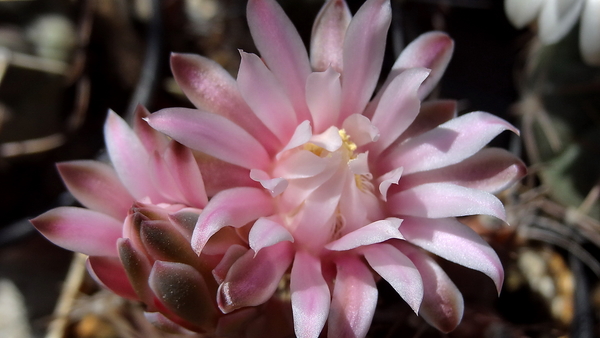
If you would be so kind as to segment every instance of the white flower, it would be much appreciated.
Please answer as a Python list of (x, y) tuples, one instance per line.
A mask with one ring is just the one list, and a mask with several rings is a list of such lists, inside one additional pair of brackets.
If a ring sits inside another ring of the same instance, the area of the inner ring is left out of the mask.
[(505, 0), (505, 10), (510, 21), (517, 28), (523, 27), (538, 17), (539, 37), (543, 44), (552, 44), (557, 42), (566, 35), (581, 16), (579, 43), (582, 56), (585, 62), (591, 65), (600, 66), (600, 0)]

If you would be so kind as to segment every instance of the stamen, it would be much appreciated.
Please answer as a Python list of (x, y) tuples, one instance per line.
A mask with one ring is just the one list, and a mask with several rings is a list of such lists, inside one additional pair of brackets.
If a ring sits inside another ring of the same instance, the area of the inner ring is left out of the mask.
[(320, 157), (322, 157), (323, 153), (325, 150), (325, 149), (312, 143), (307, 143), (305, 144), (304, 145), (304, 150), (307, 150), (311, 152)]

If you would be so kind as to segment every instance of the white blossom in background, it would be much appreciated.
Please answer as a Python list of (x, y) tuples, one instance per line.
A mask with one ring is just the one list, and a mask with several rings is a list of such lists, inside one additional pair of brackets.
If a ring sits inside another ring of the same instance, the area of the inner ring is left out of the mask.
[(581, 17), (579, 43), (582, 56), (585, 62), (591, 65), (600, 66), (600, 0), (505, 0), (505, 11), (511, 23), (518, 28), (522, 28), (537, 18), (540, 40), (545, 44), (552, 44), (557, 42), (567, 34)]

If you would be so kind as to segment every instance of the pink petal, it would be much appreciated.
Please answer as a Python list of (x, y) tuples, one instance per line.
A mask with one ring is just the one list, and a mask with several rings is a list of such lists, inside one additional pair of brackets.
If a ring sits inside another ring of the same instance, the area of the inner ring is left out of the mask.
[[(184, 198), (180, 191), (163, 158), (156, 150), (152, 155), (149, 165), (149, 171), (152, 175), (152, 183), (166, 200), (170, 202), (184, 202)], [(177, 142), (173, 141), (171, 142), (175, 143)]]
[(286, 145), (277, 155), (277, 159), (280, 159), (282, 154), (286, 151), (297, 147), (302, 145), (306, 143), (311, 139), (312, 135), (312, 128), (309, 120), (305, 120), (297, 126), (290, 140)]
[(288, 180), (281, 178), (271, 178), (266, 172), (256, 169), (250, 170), (250, 178), (255, 181), (260, 183), (271, 195), (273, 197), (277, 196), (284, 192), (288, 185)]
[(313, 72), (308, 76), (306, 86), (306, 100), (312, 116), (314, 129), (314, 133), (320, 133), (337, 122), (340, 108), (341, 98), (341, 91), (340, 74), (331, 68), (327, 68), (324, 72)]
[(377, 83), (382, 65), (388, 28), (391, 22), (391, 7), (389, 1), (381, 0), (368, 0), (358, 11), (348, 27), (344, 43), (343, 54), (344, 71), (342, 81), (342, 104), (339, 122), (344, 121), (349, 115), (361, 113), (370, 99)]
[(391, 144), (412, 124), (420, 110), (420, 100), (416, 94), (421, 84), (429, 74), (429, 70), (422, 68), (413, 68), (403, 72), (394, 79), (384, 93), (371, 121), (378, 129), (381, 135), (377, 142), (373, 143), (369, 148), (374, 157), (378, 155)]
[(304, 150), (300, 150), (280, 160), (279, 161), (277, 166), (274, 170), (273, 175), (277, 177), (282, 177), (289, 180), (294, 179), (313, 177), (321, 173), (325, 170), (326, 164), (324, 160), (310, 151)]
[(184, 145), (230, 163), (249, 169), (257, 168), (264, 169), (270, 161), (265, 148), (254, 138), (243, 129), (232, 122), (221, 116), (185, 108), (167, 108), (153, 114), (148, 119), (149, 124), (154, 128), (168, 135)]
[(359, 147), (369, 143), (379, 141), (380, 133), (377, 127), (372, 124), (370, 120), (366, 117), (362, 115), (358, 114), (353, 114), (346, 118), (343, 123), (343, 128), (350, 137), (350, 140), (354, 143)]
[(453, 165), (429, 171), (418, 172), (404, 177), (399, 183), (399, 190), (405, 190), (423, 184), (437, 182), (444, 182), (451, 183), (474, 189), (483, 190), (495, 194), (509, 187), (522, 178), (526, 173), (526, 166), (521, 160), (509, 152), (499, 148), (485, 148), (466, 160)]
[(405, 131), (394, 143), (395, 145), (400, 143), (407, 139), (426, 132), (454, 118), (457, 116), (456, 101), (452, 100), (433, 100), (429, 101), (422, 101), (420, 111), (416, 118), (413, 122)]
[(391, 80), (397, 74), (401, 73), (410, 68), (421, 67), (431, 69), (429, 76), (423, 83), (419, 91), (419, 96), (421, 99), (427, 96), (438, 83), (451, 59), (454, 47), (454, 42), (446, 33), (440, 32), (429, 32), (421, 35), (407, 46), (402, 52), (394, 64), (389, 76)]
[(475, 232), (472, 229), (453, 218), (432, 219), (407, 217), (402, 225), (401, 233), (403, 234), (407, 241), (423, 248), (428, 251), (448, 260), (475, 270), (483, 272), (493, 280), (499, 293), (502, 286), (504, 275), (503, 267), (495, 251)]
[(59, 207), (51, 210), (31, 220), (31, 223), (49, 240), (55, 244), (69, 250), (86, 254), (92, 256), (106, 256), (117, 257), (117, 239), (121, 237), (122, 233), (122, 223), (111, 217), (101, 213), (87, 209), (72, 207)]
[(190, 149), (178, 143), (172, 143), (165, 153), (164, 157), (177, 188), (185, 198), (186, 205), (199, 208), (202, 208), (209, 202), (206, 193), (203, 178), (196, 161)]
[(338, 73), (342, 73), (343, 65), (343, 45), (346, 31), (351, 20), (352, 16), (345, 1), (341, 0), (329, 0), (321, 9), (315, 20), (312, 31), (310, 50), (310, 59), (313, 70), (318, 71), (323, 71), (330, 67), (337, 71)]
[(134, 201), (129, 193), (121, 183), (114, 169), (108, 165), (97, 161), (81, 160), (59, 163), (57, 165), (58, 170), (64, 182), (68, 189), (80, 203), (89, 208), (111, 216), (117, 219), (124, 219), (129, 209)]
[(268, 218), (260, 217), (253, 225), (250, 231), (248, 240), (251, 248), (255, 251), (255, 255), (263, 248), (276, 244), (283, 241), (288, 241), (293, 243), (294, 239), (290, 232), (282, 225)]
[(201, 214), (196, 225), (192, 238), (192, 247), (197, 254), (201, 253), (203, 248), (212, 235), (222, 228), (226, 226), (240, 227), (251, 221), (258, 219), (260, 217), (270, 215), (273, 211), (272, 198), (260, 189), (245, 187), (240, 187), (223, 191), (213, 197)]
[(230, 269), (224, 281), (219, 287), (217, 295), (217, 301), (219, 307), (223, 313), (227, 313), (243, 307), (260, 305), (267, 301), (274, 293), (284, 273), (285, 273), (293, 259), (293, 252), (289, 242), (282, 242), (277, 244), (263, 249), (254, 257), (254, 252), (250, 250), (234, 263)]
[(149, 154), (155, 151), (161, 152), (166, 148), (169, 143), (167, 137), (149, 126), (145, 119), (150, 116), (150, 112), (142, 105), (138, 105), (136, 108), (133, 123), (133, 128), (134, 132), (140, 140)]
[(461, 321), (464, 309), (464, 303), (462, 295), (458, 289), (442, 269), (432, 258), (425, 254), (420, 252), (406, 243), (399, 241), (394, 244), (410, 258), (417, 268), (422, 277), (424, 285), (424, 296), (419, 311), (419, 315), (423, 317), (427, 322), (441, 331), (446, 333), (454, 330)]
[(110, 110), (104, 126), (104, 131), (106, 147), (114, 167), (120, 179), (123, 184), (136, 200), (140, 200), (148, 196), (155, 203), (163, 201), (160, 195), (153, 186), (151, 177), (147, 168), (150, 158), (147, 151), (133, 131), (122, 118)]
[(403, 172), (403, 168), (401, 167), (389, 172), (383, 175), (378, 179), (379, 185), (379, 191), (383, 200), (387, 202), (387, 194), (388, 190), (392, 184), (398, 184)]
[(216, 282), (220, 284), (224, 281), (226, 277), (228, 272), (233, 264), (245, 254), (249, 250), (245, 247), (240, 245), (234, 244), (229, 247), (225, 253), (218, 265), (214, 268), (212, 272)]
[(306, 49), (299, 35), (294, 26), (282, 9), (274, 0), (249, 0), (247, 7), (247, 16), (249, 28), (255, 44), (266, 64), (284, 88), (294, 107), (299, 121), (310, 120), (310, 116), (305, 98), (305, 88), (306, 80), (311, 71)]
[(277, 139), (260, 121), (252, 112), (240, 94), (235, 79), (217, 63), (201, 56), (190, 54), (179, 54), (173, 53), (171, 57), (171, 67), (175, 79), (185, 94), (196, 107), (202, 110), (220, 115), (232, 121), (243, 128), (271, 151), (276, 148), (269, 148), (269, 145), (279, 146)]
[(319, 259), (303, 251), (298, 251), (295, 256), (290, 279), (291, 301), (294, 321), (295, 336), (305, 338), (311, 337), (318, 338), (324, 326), (328, 316), (330, 304), (330, 293), (329, 288), (321, 272), (321, 263)]
[(254, 54), (240, 52), (242, 60), (238, 73), (237, 82), (242, 96), (256, 115), (268, 129), (275, 134), (282, 144), (287, 143), (297, 124), (298, 124), (294, 109), (281, 85), (259, 57)]
[(335, 227), (335, 212), (340, 200), (343, 189), (348, 177), (347, 171), (342, 166), (338, 166), (337, 170), (324, 171), (324, 174), (332, 175), (328, 179), (311, 192), (308, 198), (303, 202), (302, 207), (298, 213), (294, 218), (289, 228), (293, 229), (292, 233), (297, 241), (306, 245), (307, 249), (312, 250), (319, 250), (328, 242)]
[(368, 164), (368, 152), (366, 153), (361, 153), (356, 156), (357, 157), (348, 161), (348, 166), (351, 172), (356, 175), (366, 175), (370, 174), (370, 172)]
[(385, 220), (381, 220), (371, 223), (351, 232), (340, 238), (326, 245), (325, 248), (335, 251), (341, 251), (350, 250), (359, 247), (383, 242), (392, 238), (403, 239), (403, 237), (398, 229), (403, 220), (396, 218), (389, 218)]
[(432, 218), (457, 217), (461, 216), (482, 214), (496, 217), (506, 222), (506, 216), (504, 208), (501, 201), (492, 194), (484, 191), (464, 187), (449, 183), (429, 183), (396, 193), (391, 193), (388, 199), (388, 203), (389, 211), (395, 215), (410, 216)]
[(480, 112), (473, 112), (451, 120), (430, 131), (410, 139), (390, 151), (382, 160), (382, 170), (389, 171), (401, 166), (404, 168), (404, 175), (416, 172), (435, 169), (457, 163), (473, 155), (504, 130), (510, 130), (518, 134), (518, 130), (506, 121), (488, 113)]
[(324, 133), (314, 135), (310, 140), (310, 142), (330, 152), (334, 152), (342, 146), (343, 142), (340, 136), (339, 130), (336, 126), (332, 126), (323, 132)]
[(370, 266), (394, 288), (398, 293), (417, 314), (418, 310), (422, 301), (424, 292), (422, 279), (417, 269), (410, 259), (390, 244), (378, 244), (374, 245), (363, 247), (363, 252), (366, 259)]
[(249, 170), (233, 164), (229, 163), (208, 155), (200, 153), (195, 153), (194, 155), (197, 159), (198, 166), (202, 174), (207, 196), (211, 197), (220, 191), (235, 187), (248, 186), (258, 187), (261, 186), (249, 178)]
[(132, 300), (139, 300), (128, 279), (124, 269), (117, 257), (109, 257), (89, 256), (87, 262), (87, 268), (91, 275), (99, 284), (120, 296)]
[(336, 262), (337, 270), (334, 287), (328, 322), (328, 337), (365, 337), (370, 327), (377, 303), (377, 297), (378, 293), (372, 273), (361, 260), (351, 257), (340, 259)]

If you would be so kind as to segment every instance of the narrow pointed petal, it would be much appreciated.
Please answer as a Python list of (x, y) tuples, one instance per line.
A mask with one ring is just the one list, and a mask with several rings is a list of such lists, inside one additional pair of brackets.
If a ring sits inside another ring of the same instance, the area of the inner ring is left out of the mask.
[(404, 239), (398, 229), (403, 220), (396, 218), (387, 218), (389, 219), (376, 221), (347, 234), (344, 236), (326, 245), (325, 248), (335, 251), (341, 251), (350, 250), (359, 247), (383, 242), (392, 238), (399, 239)]
[(545, 44), (552, 44), (557, 42), (567, 35), (579, 18), (585, 0), (547, 0), (542, 7), (538, 22), (540, 40)]
[(260, 121), (253, 113), (240, 94), (235, 79), (217, 63), (201, 56), (190, 54), (181, 54), (173, 53), (171, 57), (171, 68), (176, 81), (185, 94), (196, 107), (202, 110), (220, 115), (232, 121), (243, 128), (264, 145), (272, 144), (278, 147), (279, 143), (276, 138)]
[(502, 191), (511, 186), (523, 177), (526, 173), (526, 166), (521, 160), (506, 150), (498, 148), (484, 148), (476, 154), (465, 160), (453, 165), (428, 171), (419, 172), (406, 176), (400, 181), (398, 190), (405, 190), (422, 184), (438, 182), (444, 182), (451, 183), (470, 188), (486, 191), (494, 194)]
[(217, 298), (218, 305), (223, 313), (227, 313), (243, 307), (260, 305), (267, 301), (274, 293), (283, 275), (291, 263), (293, 258), (293, 252), (288, 242), (282, 242), (277, 244), (263, 249), (254, 257), (254, 252), (250, 250), (234, 263), (230, 269), (224, 281), (219, 287)]
[(334, 152), (342, 146), (343, 142), (340, 136), (339, 128), (332, 126), (323, 132), (324, 133), (313, 135), (310, 142), (330, 152)]
[(182, 263), (156, 261), (150, 274), (148, 283), (153, 291), (167, 309), (181, 318), (193, 324), (206, 329), (216, 325), (217, 312), (214, 303), (213, 297), (209, 292), (205, 280), (199, 272), (190, 266)]
[(251, 221), (258, 219), (260, 217), (270, 215), (273, 211), (273, 207), (271, 197), (263, 191), (256, 188), (240, 187), (223, 191), (213, 197), (209, 203), (200, 215), (192, 237), (192, 247), (197, 254), (201, 253), (203, 248), (212, 235), (222, 228), (226, 226), (240, 227)]
[(254, 138), (243, 129), (232, 122), (221, 116), (185, 108), (167, 108), (153, 114), (147, 119), (152, 127), (168, 135), (184, 145), (230, 163), (249, 169), (257, 168), (264, 169), (269, 161), (269, 156), (263, 146)]
[[(434, 219), (407, 217), (404, 221), (401, 231), (407, 241), (421, 247), (426, 250), (448, 260), (475, 270), (480, 271), (490, 277), (496, 285), (498, 292), (500, 292), (504, 277), (504, 271), (501, 263), (495, 251), (472, 229), (453, 218)], [(466, 251), (470, 255), (465, 255)]]
[(272, 174), (277, 177), (282, 177), (288, 179), (287, 180), (311, 177), (315, 176), (321, 173), (325, 170), (326, 164), (324, 160), (310, 151), (302, 150), (296, 152), (291, 155), (280, 160), (278, 165)]
[(412, 68), (403, 72), (394, 79), (384, 93), (371, 121), (378, 129), (381, 136), (378, 141), (372, 144), (369, 148), (373, 156), (377, 156), (392, 143), (412, 124), (420, 110), (420, 100), (417, 95), (420, 85), (430, 73), (429, 69), (421, 68)]
[(423, 298), (424, 291), (422, 279), (417, 269), (410, 259), (397, 249), (389, 244), (378, 244), (364, 247), (363, 252), (366, 259), (370, 266), (394, 288), (413, 310), (417, 313)]
[(180, 191), (188, 205), (197, 208), (203, 208), (208, 203), (208, 199), (205, 188), (203, 178), (196, 161), (190, 149), (174, 141), (165, 153), (164, 157), (178, 190)]
[(382, 158), (382, 169), (386, 172), (401, 166), (404, 168), (404, 175), (416, 172), (435, 169), (457, 163), (471, 156), (477, 152), (504, 130), (510, 130), (518, 134), (518, 130), (506, 121), (488, 113), (480, 112), (473, 112), (451, 120), (430, 131), (413, 138), (393, 149)]
[(482, 214), (496, 217), (506, 222), (506, 214), (502, 202), (492, 194), (484, 191), (464, 187), (449, 183), (429, 183), (396, 193), (391, 193), (388, 199), (388, 206), (391, 213), (395, 215), (435, 218), (455, 217)]
[(164, 157), (155, 150), (150, 157), (149, 169), (147, 170), (151, 173), (152, 183), (160, 193), (165, 200), (171, 202), (183, 202), (184, 198), (180, 191), (163, 158)]
[(162, 202), (162, 199), (152, 184), (152, 180), (147, 168), (150, 158), (148, 153), (138, 137), (122, 118), (110, 110), (104, 126), (105, 143), (112, 163), (121, 181), (134, 198), (138, 201), (148, 196), (155, 203)]
[(596, 0), (587, 0), (581, 15), (580, 31), (579, 44), (582, 56), (585, 62), (591, 65), (600, 66), (600, 20), (598, 19), (600, 16), (600, 1)]
[(281, 85), (264, 63), (257, 55), (243, 52), (240, 52), (242, 58), (237, 78), (237, 82), (242, 96), (251, 108), (254, 113), (269, 130), (274, 133), (282, 144), (287, 143), (297, 124), (298, 124), (294, 108), (291, 103)]
[(250, 170), (250, 178), (255, 181), (260, 183), (271, 195), (273, 197), (277, 196), (284, 192), (288, 185), (288, 180), (281, 178), (271, 178), (266, 172), (256, 169)]
[(389, 189), (392, 184), (398, 184), (403, 172), (403, 168), (401, 167), (389, 172), (381, 176), (378, 180), (380, 182), (379, 187), (379, 191), (383, 200), (387, 202), (387, 193)]
[(413, 122), (395, 142), (394, 145), (400, 144), (402, 142), (407, 139), (424, 133), (456, 117), (457, 115), (457, 104), (455, 100), (432, 100), (422, 102), (419, 114)]
[(133, 244), (129, 238), (122, 238), (118, 240), (119, 258), (129, 281), (135, 292), (139, 298), (141, 300), (151, 308), (154, 301), (154, 295), (148, 284), (148, 279), (152, 266), (146, 254), (135, 249)]
[(247, 18), (251, 34), (262, 58), (284, 88), (294, 107), (299, 121), (310, 120), (310, 116), (305, 98), (305, 88), (306, 80), (311, 71), (306, 49), (296, 29), (283, 10), (274, 0), (249, 0), (247, 8)]
[(365, 153), (361, 153), (355, 158), (348, 161), (348, 166), (351, 172), (356, 175), (366, 175), (370, 173), (369, 167), (368, 164), (368, 159), (369, 153), (367, 152)]
[(106, 256), (117, 257), (117, 239), (121, 237), (122, 233), (122, 223), (111, 217), (101, 213), (87, 209), (72, 207), (60, 207), (51, 210), (31, 220), (31, 223), (49, 240), (55, 244), (69, 250), (86, 254), (92, 256)]
[(421, 35), (407, 46), (402, 52), (394, 64), (390, 73), (392, 77), (408, 69), (418, 67), (428, 68), (431, 72), (419, 90), (419, 98), (423, 99), (430, 93), (437, 84), (445, 71), (449, 63), (453, 53), (454, 47), (454, 42), (446, 33), (440, 32), (429, 32)]
[(381, 0), (367, 0), (359, 10), (352, 20), (346, 33), (343, 50), (343, 57), (344, 71), (342, 81), (342, 104), (339, 122), (344, 121), (349, 115), (362, 113), (370, 99), (377, 83), (383, 60), (387, 33), (391, 20), (391, 7), (389, 1)]
[(464, 303), (462, 295), (458, 289), (438, 264), (430, 257), (404, 242), (396, 242), (395, 246), (408, 256), (418, 269), (424, 284), (424, 297), (419, 310), (419, 315), (423, 317), (427, 322), (439, 330), (446, 333), (455, 329), (461, 321), (464, 310)]
[(230, 188), (244, 186), (251, 186), (258, 187), (259, 185), (249, 177), (249, 170), (245, 168), (235, 165), (205, 154), (196, 152), (193, 156), (197, 159), (197, 163), (203, 178), (204, 183), (207, 196), (211, 197), (219, 192)]
[(350, 137), (352, 142), (353, 142), (359, 147), (369, 143), (378, 141), (380, 137), (380, 133), (378, 128), (372, 124), (372, 122), (366, 117), (362, 115), (358, 114), (353, 114), (348, 117), (343, 123), (343, 128)]
[(394, 79), (400, 74), (408, 69), (415, 68), (424, 68), (429, 69), (432, 71), (422, 84), (418, 91), (418, 97), (421, 99), (425, 98), (436, 86), (450, 61), (453, 52), (454, 44), (453, 40), (445, 33), (441, 32), (430, 32), (421, 35), (410, 43), (402, 52), (394, 64), (384, 84), (367, 107), (364, 115), (370, 118), (378, 107), (383, 94)]
[(242, 245), (232, 244), (227, 250), (218, 265), (214, 268), (212, 272), (216, 282), (220, 284), (224, 281), (231, 266), (249, 250)]
[(321, 9), (315, 20), (312, 30), (310, 53), (310, 59), (313, 70), (318, 71), (323, 71), (330, 67), (341, 74), (343, 69), (343, 44), (347, 28), (352, 18), (350, 11), (345, 1), (341, 0), (329, 0)]
[(88, 208), (95, 210), (113, 217), (116, 219), (124, 219), (134, 200), (120, 181), (114, 169), (108, 165), (97, 161), (84, 160), (58, 163), (57, 168), (66, 186), (76, 199), (82, 204)]
[(91, 275), (99, 284), (120, 296), (132, 300), (138, 300), (138, 298), (130, 283), (124, 270), (118, 258), (112, 257), (90, 256), (87, 261), (87, 268)]
[(277, 155), (278, 160), (285, 151), (286, 151), (302, 145), (306, 143), (311, 139), (312, 135), (312, 128), (309, 120), (305, 120), (297, 126), (290, 140), (286, 145)]
[(308, 77), (306, 85), (306, 100), (312, 116), (314, 129), (314, 133), (320, 133), (330, 126), (336, 124), (340, 108), (341, 100), (341, 91), (340, 74), (331, 68), (327, 68), (324, 72), (313, 72)]
[(161, 152), (165, 149), (169, 143), (167, 137), (149, 126), (145, 119), (152, 114), (142, 105), (138, 105), (136, 108), (133, 123), (133, 130), (144, 146), (147, 152), (150, 153), (157, 151)]
[(297, 337), (306, 338), (312, 337), (318, 338), (324, 326), (328, 316), (330, 305), (330, 293), (329, 288), (321, 272), (321, 263), (319, 259), (303, 251), (298, 251), (295, 256), (290, 279), (291, 302), (294, 320), (294, 328)]
[(278, 243), (284, 241), (294, 242), (294, 238), (286, 228), (280, 224), (270, 219), (262, 217), (257, 220), (253, 225), (250, 231), (248, 240), (251, 249), (257, 254), (261, 249)]
[(377, 299), (378, 291), (372, 273), (363, 262), (358, 259), (357, 258), (344, 258), (336, 262), (337, 271), (330, 310), (328, 321), (328, 337), (365, 337), (370, 327), (377, 303)]

